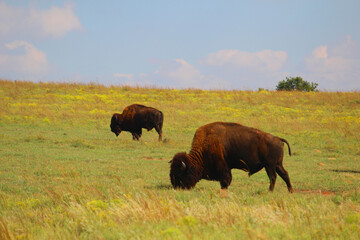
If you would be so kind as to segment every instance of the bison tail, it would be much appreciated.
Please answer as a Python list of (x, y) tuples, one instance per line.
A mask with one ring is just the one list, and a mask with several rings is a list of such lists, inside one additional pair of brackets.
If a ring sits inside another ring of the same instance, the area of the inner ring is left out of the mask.
[(288, 141), (282, 138), (279, 138), (281, 141), (287, 144), (289, 150), (289, 154), (291, 157), (291, 151), (289, 143), (287, 142)]

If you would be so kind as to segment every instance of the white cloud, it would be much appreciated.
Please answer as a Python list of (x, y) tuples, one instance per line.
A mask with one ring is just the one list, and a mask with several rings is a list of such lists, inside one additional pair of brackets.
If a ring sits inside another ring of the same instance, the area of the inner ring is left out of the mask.
[(159, 66), (157, 70), (149, 77), (152, 78), (155, 84), (167, 87), (190, 88), (203, 88), (204, 86), (202, 85), (204, 77), (198, 69), (184, 60), (182, 59), (177, 59), (169, 61), (159, 61)]
[(161, 76), (167, 78), (172, 81), (175, 81), (182, 85), (186, 85), (189, 83), (195, 83), (201, 80), (202, 76), (199, 70), (197, 69), (193, 66), (182, 59), (176, 59), (176, 60), (162, 64), (158, 70), (154, 73)]
[(286, 62), (287, 58), (287, 53), (283, 51), (262, 50), (262, 51), (252, 53), (250, 52), (244, 52), (236, 50), (222, 50), (215, 53), (210, 54), (200, 61), (201, 64), (211, 66), (218, 67), (232, 70), (237, 69), (243, 69), (257, 71), (272, 71), (279, 71), (283, 67)]
[(4, 2), (0, 2), (0, 37), (9, 39), (14, 38), (37, 37), (61, 37), (73, 30), (81, 30), (83, 28), (78, 18), (75, 14), (73, 5), (71, 3), (67, 3), (62, 7), (53, 6), (49, 9), (41, 10), (43, 9), (37, 9), (33, 7), (27, 8), (9, 6)]
[(310, 56), (306, 57), (304, 61), (306, 77), (311, 81), (319, 83), (319, 88), (330, 90), (360, 90), (360, 84), (359, 78), (360, 74), (360, 47), (358, 43), (352, 39), (349, 34), (346, 38), (335, 44), (331, 45), (325, 45), (315, 48)]
[(26, 77), (42, 76), (50, 71), (51, 67), (48, 61), (45, 53), (39, 50), (33, 45), (25, 41), (16, 40), (16, 41), (11, 42), (4, 45), (6, 47), (0, 47), (0, 72), (10, 75), (15, 74), (18, 76), (20, 75)]
[[(137, 83), (146, 82), (149, 84), (162, 87), (181, 88), (220, 89), (258, 89), (259, 87), (268, 88), (274, 88), (277, 82), (281, 80), (286, 76), (282, 69), (286, 63), (287, 56), (286, 52), (278, 51), (265, 50), (253, 53), (243, 52), (236, 50), (220, 50), (222, 51), (210, 54), (199, 61), (197, 65), (192, 65), (183, 59), (165, 60), (151, 60), (152, 63), (158, 65), (157, 70), (152, 73), (131, 78), (131, 80)], [(114, 74), (114, 77), (130, 78), (130, 74)]]
[(134, 78), (134, 75), (132, 74), (125, 74), (119, 73), (115, 73), (112, 75), (116, 78), (125, 78), (130, 80)]
[(321, 59), (326, 59), (328, 55), (327, 52), (327, 46), (322, 46), (318, 47), (314, 50), (312, 54), (314, 58)]
[(351, 59), (346, 59), (342, 56), (341, 55), (337, 55), (329, 56), (327, 49), (327, 46), (321, 46), (316, 48), (315, 48), (310, 56), (305, 59), (305, 64), (308, 71), (313, 72), (334, 73), (350, 70), (351, 69), (347, 69), (350, 67), (349, 60)]
[(113, 76), (114, 78), (106, 82), (111, 85), (139, 87), (138, 86), (142, 87), (153, 86), (154, 84), (149, 81), (146, 77), (147, 77), (147, 75), (143, 73), (137, 75), (131, 74), (114, 73)]
[(338, 42), (330, 46), (329, 49), (330, 54), (336, 56), (340, 55), (347, 58), (359, 58), (360, 56), (360, 47), (359, 43), (352, 39), (351, 35), (347, 35), (346, 37), (342, 39)]
[(152, 59), (150, 63), (158, 65), (157, 70), (151, 73), (141, 73), (137, 75), (129, 74), (123, 74), (117, 73), (113, 74), (114, 79), (109, 82), (111, 84), (123, 85), (136, 86), (153, 86), (175, 88), (190, 88), (211, 89), (215, 88), (217, 89), (224, 88), (225, 84), (226, 86), (225, 81), (221, 82), (214, 78), (210, 76), (204, 76), (199, 69), (182, 59), (166, 60), (156, 60)]
[(245, 52), (237, 50), (222, 50), (212, 53), (199, 61), (203, 71), (201, 72), (207, 72), (206, 76), (210, 76), (214, 79), (226, 79), (226, 89), (250, 89), (254, 90), (260, 88), (268, 88), (273, 89), (278, 81), (280, 81), (286, 74), (283, 70), (287, 63), (287, 53), (283, 51), (264, 50), (256, 52)]

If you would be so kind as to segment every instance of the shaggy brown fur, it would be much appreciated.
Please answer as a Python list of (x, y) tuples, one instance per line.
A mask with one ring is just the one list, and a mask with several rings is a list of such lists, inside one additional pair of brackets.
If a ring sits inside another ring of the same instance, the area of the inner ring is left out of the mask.
[(174, 188), (191, 189), (200, 179), (215, 180), (220, 182), (221, 188), (226, 189), (230, 184), (232, 180), (231, 169), (235, 168), (243, 170), (249, 173), (249, 176), (259, 171), (265, 167), (268, 176), (270, 180), (270, 186), (268, 190), (273, 191), (276, 179), (276, 172), (286, 182), (289, 192), (294, 192), (287, 172), (282, 165), (283, 157), (283, 142), (287, 143), (289, 150), (289, 155), (291, 155), (290, 145), (285, 139), (277, 137), (259, 130), (234, 123), (216, 122), (202, 126), (197, 130), (193, 139), (192, 147), (188, 155), (184, 152), (176, 154), (171, 161), (170, 174), (170, 179)]
[(138, 104), (134, 104), (127, 107), (123, 110), (122, 114), (114, 113), (112, 117), (110, 127), (112, 132), (114, 132), (117, 136), (123, 131), (127, 131), (131, 132), (134, 140), (139, 140), (142, 134), (142, 127), (149, 131), (154, 128), (158, 132), (159, 136), (159, 141), (163, 140), (162, 139), (163, 113), (155, 108), (143, 106)]

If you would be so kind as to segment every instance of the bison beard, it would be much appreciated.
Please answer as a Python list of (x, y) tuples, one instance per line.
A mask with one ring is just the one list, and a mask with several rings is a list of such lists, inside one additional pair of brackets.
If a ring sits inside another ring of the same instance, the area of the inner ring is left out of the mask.
[(231, 169), (235, 168), (243, 170), (249, 173), (249, 176), (259, 171), (265, 167), (268, 176), (270, 180), (270, 185), (269, 190), (273, 191), (277, 175), (276, 172), (285, 181), (289, 192), (294, 192), (287, 172), (282, 165), (283, 157), (283, 142), (287, 143), (289, 150), (289, 155), (291, 155), (290, 147), (288, 143), (285, 139), (277, 137), (259, 130), (234, 123), (216, 122), (201, 126), (196, 132), (193, 139), (192, 148), (188, 155), (184, 152), (176, 154), (170, 162), (170, 179), (174, 188), (178, 188), (189, 189), (194, 187), (199, 180), (203, 179), (220, 181), (221, 188), (226, 189), (230, 184), (232, 180)]
[(162, 141), (162, 136), (163, 116), (162, 112), (154, 108), (141, 105), (137, 104), (134, 104), (127, 107), (123, 110), (122, 114), (114, 113), (112, 117), (110, 126), (112, 133), (113, 131), (117, 137), (122, 131), (130, 131), (133, 137), (133, 140), (139, 140), (142, 134), (142, 127), (149, 131), (155, 128), (159, 135), (159, 141)]

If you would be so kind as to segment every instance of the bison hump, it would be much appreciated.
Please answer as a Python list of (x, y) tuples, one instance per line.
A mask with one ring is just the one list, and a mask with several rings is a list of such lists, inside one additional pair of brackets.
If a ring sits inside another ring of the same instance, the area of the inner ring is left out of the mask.
[(135, 108), (131, 107), (126, 107), (123, 112), (122, 114), (124, 119), (131, 120), (129, 119), (133, 119), (136, 113), (136, 112)]

